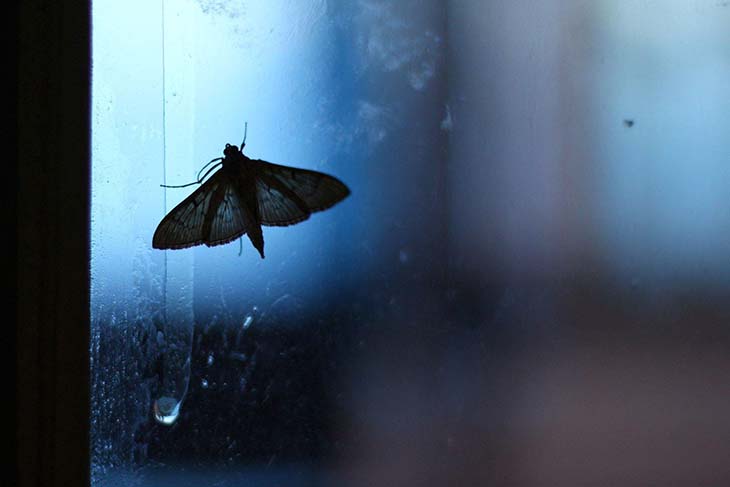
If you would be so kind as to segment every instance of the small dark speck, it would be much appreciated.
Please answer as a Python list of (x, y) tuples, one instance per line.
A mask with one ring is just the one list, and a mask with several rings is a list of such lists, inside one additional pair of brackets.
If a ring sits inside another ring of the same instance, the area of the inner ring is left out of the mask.
[(630, 128), (634, 126), (635, 122), (633, 119), (624, 119), (623, 121), (623, 125), (626, 127)]

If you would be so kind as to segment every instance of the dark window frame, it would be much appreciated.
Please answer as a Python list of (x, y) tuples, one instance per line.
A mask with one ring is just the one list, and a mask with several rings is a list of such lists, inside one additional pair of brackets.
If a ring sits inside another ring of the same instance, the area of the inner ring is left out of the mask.
[(89, 263), (90, 139), (90, 59), (91, 49), (90, 2), (61, 2), (46, 0), (28, 0), (19, 4), (17, 12), (17, 169), (14, 199), (17, 223), (16, 258), (16, 426), (15, 433), (17, 485), (50, 487), (89, 485)]

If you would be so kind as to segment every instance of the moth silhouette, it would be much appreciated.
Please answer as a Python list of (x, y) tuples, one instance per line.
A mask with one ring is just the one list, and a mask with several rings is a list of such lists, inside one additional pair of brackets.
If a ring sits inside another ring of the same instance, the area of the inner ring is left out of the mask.
[[(311, 170), (295, 168), (252, 159), (243, 154), (245, 137), (240, 149), (234, 145), (225, 144), (224, 157), (213, 159), (200, 170), (197, 181), (186, 185), (165, 187), (184, 187), (196, 184), (202, 185), (166, 215), (159, 224), (153, 236), (153, 247), (157, 249), (180, 249), (203, 244), (210, 246), (226, 244), (245, 234), (264, 259), (264, 240), (261, 226), (289, 226), (308, 219), (311, 213), (328, 209), (349, 195), (350, 191), (346, 185), (332, 176)], [(212, 163), (216, 163), (201, 177), (202, 171)], [(215, 172), (206, 180), (207, 176), (220, 166), (219, 170)]]

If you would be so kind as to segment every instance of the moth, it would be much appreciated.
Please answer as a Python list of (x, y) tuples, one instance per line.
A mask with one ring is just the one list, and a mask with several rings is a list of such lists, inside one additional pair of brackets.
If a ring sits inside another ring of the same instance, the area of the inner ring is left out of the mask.
[[(181, 249), (203, 244), (210, 246), (222, 245), (235, 240), (245, 234), (264, 259), (264, 243), (262, 226), (288, 226), (307, 220), (311, 213), (326, 210), (350, 195), (350, 189), (335, 177), (316, 171), (285, 166), (250, 158), (243, 154), (245, 136), (240, 148), (227, 143), (223, 151), (224, 157), (215, 158), (206, 164), (198, 173), (197, 181), (179, 186), (162, 186), (178, 188), (199, 184), (201, 186), (169, 212), (160, 222), (153, 236), (152, 244), (154, 249)], [(202, 177), (203, 170), (213, 164)]]

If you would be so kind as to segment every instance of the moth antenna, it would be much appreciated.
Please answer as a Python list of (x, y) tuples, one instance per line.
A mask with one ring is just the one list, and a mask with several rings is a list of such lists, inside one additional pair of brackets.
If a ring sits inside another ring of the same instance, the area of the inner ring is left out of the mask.
[(243, 246), (242, 241), (242, 237), (239, 237), (239, 251), (238, 256), (240, 257), (242, 254)]
[(217, 161), (221, 161), (224, 159), (220, 157), (213, 159), (204, 165), (199, 171), (197, 175), (197, 179), (199, 182), (203, 182), (200, 176), (201, 174), (205, 169), (207, 167), (211, 164)]
[(243, 148), (244, 148), (247, 135), (247, 122), (245, 122), (244, 129), (244, 136), (243, 140), (241, 144), (240, 150), (242, 153)]
[(197, 174), (197, 180), (193, 182), (181, 185), (166, 185), (162, 184), (159, 186), (166, 188), (183, 188), (197, 184), (202, 184), (202, 182), (212, 170), (221, 163), (215, 165), (206, 172), (204, 176), (201, 177), (201, 173), (202, 173), (204, 169), (214, 162), (223, 160), (224, 159), (219, 157), (212, 160), (205, 164)]
[(223, 163), (221, 163), (219, 162), (211, 167), (202, 177), (198, 179), (198, 183), (202, 183), (203, 180), (214, 170), (219, 166)]
[(197, 184), (200, 184), (200, 181), (197, 181), (193, 182), (181, 185), (169, 185), (161, 184), (160, 186), (164, 188), (182, 188), (190, 186)]

